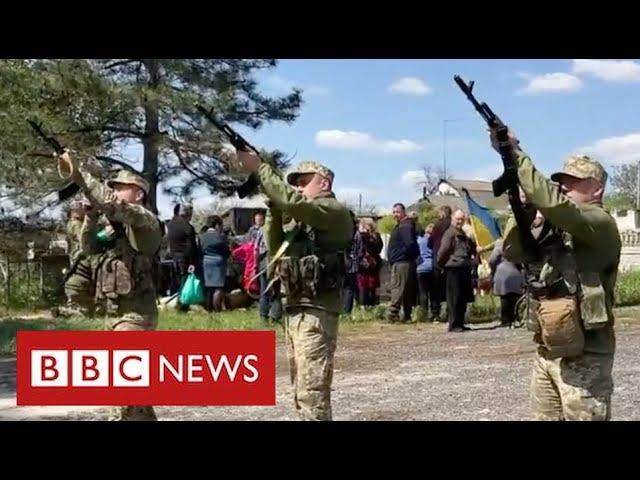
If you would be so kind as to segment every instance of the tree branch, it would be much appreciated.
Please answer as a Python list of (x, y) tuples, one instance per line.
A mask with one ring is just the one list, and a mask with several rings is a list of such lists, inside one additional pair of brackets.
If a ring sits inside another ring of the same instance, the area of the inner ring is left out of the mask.
[(109, 69), (113, 68), (117, 66), (124, 65), (140, 61), (137, 59), (126, 59), (128, 60), (117, 61), (103, 67), (103, 69)]
[(111, 157), (105, 156), (96, 155), (95, 158), (100, 161), (103, 161), (110, 164), (115, 164), (135, 173), (140, 174), (137, 170), (130, 165), (125, 162), (116, 159)]
[(64, 133), (87, 133), (95, 131), (102, 131), (107, 132), (122, 133), (142, 138), (148, 135), (144, 132), (140, 131), (126, 128), (107, 125), (102, 126), (89, 126), (77, 129), (70, 130)]

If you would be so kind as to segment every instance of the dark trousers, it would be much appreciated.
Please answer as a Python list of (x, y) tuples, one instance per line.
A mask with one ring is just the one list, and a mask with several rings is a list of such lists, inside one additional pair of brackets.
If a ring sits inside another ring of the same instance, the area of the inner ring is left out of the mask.
[(268, 318), (271, 301), (271, 296), (270, 292), (265, 291), (268, 284), (268, 281), (266, 273), (262, 273), (259, 277), (260, 298), (259, 299), (259, 313), (261, 318), (264, 319)]
[(437, 282), (439, 280), (437, 276), (434, 275), (434, 272), (427, 272), (425, 273), (418, 273), (419, 299), (419, 304), (426, 312), (429, 311), (429, 304), (431, 307), (431, 315), (434, 317), (439, 315), (440, 311), (440, 307), (439, 290)]
[(467, 304), (472, 294), (472, 282), (470, 269), (465, 267), (457, 267), (453, 268), (446, 268), (446, 295), (448, 314), (448, 324), (449, 331), (464, 327), (464, 322)]
[[(177, 274), (178, 285), (176, 291), (180, 291), (186, 280), (189, 274), (188, 270), (189, 264), (183, 257), (179, 257), (174, 259), (174, 263)], [(178, 295), (177, 308), (180, 311), (189, 311), (189, 305), (182, 305), (179, 300), (179, 296)]]
[(417, 283), (416, 264), (412, 261), (394, 263), (391, 267), (390, 280), (390, 286), (391, 302), (389, 312), (389, 317), (391, 321), (399, 318), (399, 313), (401, 306), (403, 309), (403, 316), (405, 321), (411, 319), (411, 314), (415, 301), (417, 289)]
[(343, 291), (344, 305), (344, 313), (351, 313), (354, 305), (354, 301), (359, 301), (358, 287), (357, 280), (357, 273), (346, 273), (344, 279)]
[(375, 289), (363, 288), (359, 291), (360, 305), (365, 306), (373, 306), (375, 303)]
[(271, 318), (275, 320), (280, 320), (282, 317), (282, 308), (280, 300), (274, 296), (271, 291), (266, 291), (269, 282), (266, 273), (259, 276), (260, 292), (259, 307), (259, 311), (261, 319)]
[(212, 311), (219, 312), (222, 310), (224, 301), (224, 292), (222, 288), (212, 287), (205, 287), (205, 291), (206, 303), (205, 307), (207, 311), (212, 312)]
[(515, 314), (516, 304), (520, 296), (519, 294), (515, 293), (509, 293), (501, 296), (501, 323), (507, 325), (511, 325), (515, 320)]
[(440, 316), (441, 307), (441, 303), (446, 301), (446, 272), (435, 268), (435, 260), (434, 263), (434, 269), (431, 275), (432, 285), (431, 289), (433, 293), (433, 297), (431, 299), (431, 312), (436, 316)]

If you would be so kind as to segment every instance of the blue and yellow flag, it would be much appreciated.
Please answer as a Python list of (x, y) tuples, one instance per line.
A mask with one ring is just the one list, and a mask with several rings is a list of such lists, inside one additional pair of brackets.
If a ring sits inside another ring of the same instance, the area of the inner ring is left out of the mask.
[(502, 236), (497, 222), (491, 215), (488, 209), (482, 206), (472, 199), (467, 190), (462, 189), (466, 199), (471, 221), (476, 238), (476, 242), (479, 247), (486, 247)]

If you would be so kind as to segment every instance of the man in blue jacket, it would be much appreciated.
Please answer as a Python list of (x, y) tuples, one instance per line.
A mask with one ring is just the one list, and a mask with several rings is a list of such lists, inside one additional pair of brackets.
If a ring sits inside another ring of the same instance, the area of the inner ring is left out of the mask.
[(439, 292), (438, 286), (434, 277), (433, 260), (433, 251), (429, 246), (429, 240), (435, 224), (429, 224), (426, 228), (423, 236), (418, 237), (417, 242), (420, 252), (421, 263), (417, 267), (418, 283), (420, 295), (420, 304), (426, 313), (431, 306), (431, 311), (430, 320), (435, 322), (438, 320), (440, 307)]
[(388, 321), (395, 322), (399, 320), (399, 312), (402, 305), (404, 321), (409, 321), (416, 296), (417, 285), (416, 262), (419, 258), (419, 250), (416, 238), (416, 230), (414, 220), (408, 217), (403, 204), (398, 203), (393, 206), (393, 215), (396, 220), (397, 224), (391, 234), (387, 252), (387, 258), (391, 268), (390, 283), (391, 303), (388, 315)]

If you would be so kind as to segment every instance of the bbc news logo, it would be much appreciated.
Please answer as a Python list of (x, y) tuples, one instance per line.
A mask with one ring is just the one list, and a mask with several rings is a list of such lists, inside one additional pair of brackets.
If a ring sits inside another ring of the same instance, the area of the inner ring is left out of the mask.
[(275, 331), (245, 332), (65, 332), (19, 331), (17, 337), (17, 405), (275, 405)]

